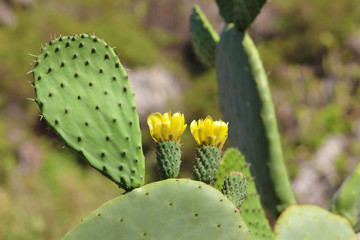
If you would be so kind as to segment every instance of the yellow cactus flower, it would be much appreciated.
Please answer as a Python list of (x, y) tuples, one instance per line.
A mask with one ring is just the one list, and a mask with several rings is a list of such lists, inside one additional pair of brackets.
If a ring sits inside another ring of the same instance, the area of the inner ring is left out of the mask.
[(147, 120), (152, 138), (157, 142), (167, 141), (170, 140), (175, 141), (179, 141), (183, 133), (187, 126), (185, 123), (184, 115), (178, 112), (171, 116), (171, 112), (167, 112), (163, 115), (158, 112), (149, 115)]
[(213, 121), (213, 120), (209, 115), (205, 120), (201, 119), (198, 122), (194, 120), (191, 124), (190, 127), (191, 132), (198, 146), (205, 145), (209, 145), (220, 148), (221, 149), (227, 139), (228, 135), (228, 123), (226, 123), (220, 120), (218, 121)]

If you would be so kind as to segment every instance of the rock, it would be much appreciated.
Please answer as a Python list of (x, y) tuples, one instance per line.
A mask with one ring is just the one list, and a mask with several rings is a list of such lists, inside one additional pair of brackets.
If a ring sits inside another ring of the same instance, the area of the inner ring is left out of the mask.
[(154, 112), (159, 112), (163, 113), (169, 111), (168, 107), (170, 100), (179, 101), (182, 91), (180, 83), (175, 76), (166, 70), (162, 67), (157, 66), (149, 69), (144, 68), (140, 68), (134, 71), (128, 71), (131, 86), (136, 94), (135, 96), (136, 104), (140, 119), (140, 122), (145, 122), (149, 113)]
[(303, 161), (298, 168), (300, 168), (298, 176), (292, 184), (296, 198), (302, 203), (319, 205), (327, 208), (329, 199), (332, 195), (337, 184), (336, 180), (337, 178), (337, 171), (335, 167), (335, 162), (336, 158), (347, 146), (349, 139), (344, 136), (332, 136), (326, 140), (322, 146), (318, 150), (311, 161)]
[(13, 12), (9, 5), (5, 2), (4, 1), (0, 1), (0, 25), (11, 25), (16, 23), (16, 17)]

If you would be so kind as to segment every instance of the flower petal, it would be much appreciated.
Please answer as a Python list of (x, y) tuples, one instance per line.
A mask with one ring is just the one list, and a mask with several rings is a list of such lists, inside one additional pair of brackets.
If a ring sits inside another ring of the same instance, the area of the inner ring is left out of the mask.
[(150, 114), (147, 120), (152, 138), (157, 142), (172, 140), (179, 141), (186, 127), (184, 115), (180, 113), (175, 113), (174, 116), (171, 116), (171, 112), (167, 112), (163, 115), (159, 113), (154, 113)]
[(218, 121), (213, 121), (213, 119), (209, 116), (204, 120), (200, 119), (198, 122), (194, 121), (192, 122), (190, 126), (191, 132), (194, 137), (197, 144), (198, 145), (210, 145), (221, 148), (225, 142), (228, 136), (228, 123), (226, 123), (220, 120)]

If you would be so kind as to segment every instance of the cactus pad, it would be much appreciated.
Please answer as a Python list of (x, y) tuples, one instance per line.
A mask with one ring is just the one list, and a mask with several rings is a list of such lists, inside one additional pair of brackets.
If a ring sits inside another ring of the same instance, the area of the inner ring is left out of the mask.
[(234, 203), (238, 209), (240, 209), (247, 196), (247, 187), (248, 183), (245, 177), (239, 172), (233, 172), (225, 178), (222, 190), (222, 193)]
[(267, 219), (264, 211), (261, 205), (260, 198), (258, 194), (252, 177), (250, 173), (248, 165), (245, 160), (244, 156), (235, 148), (228, 148), (224, 154), (216, 176), (216, 181), (213, 186), (220, 190), (227, 174), (233, 171), (238, 171), (242, 173), (248, 181), (247, 192), (247, 197), (244, 203), (241, 205), (240, 212), (241, 215), (248, 226), (252, 234), (253, 240), (270, 240), (274, 238), (270, 225)]
[(225, 197), (217, 190), (201, 182), (198, 182), (187, 179), (170, 179), (146, 185), (114, 199), (110, 201), (94, 211), (64, 237), (63, 240), (98, 240), (102, 239), (111, 240), (134, 239), (167, 240), (171, 239), (184, 240), (192, 239), (205, 240), (221, 239), (222, 240), (250, 240), (251, 238), (249, 231), (233, 203)]
[(223, 18), (226, 23), (234, 23), (237, 30), (244, 32), (251, 24), (255, 19), (260, 12), (261, 9), (266, 2), (266, 0), (216, 0), (219, 10), (220, 14)]
[(221, 151), (219, 148), (212, 146), (208, 145), (198, 146), (196, 153), (196, 156), (193, 173), (194, 179), (200, 181), (204, 182), (208, 184), (212, 184), (215, 179), (216, 174), (221, 160)]
[(332, 201), (331, 208), (331, 212), (338, 214), (348, 219), (353, 226), (353, 228), (356, 232), (360, 232), (360, 161), (357, 166), (353, 172), (346, 180), (342, 185), (335, 195)]
[(181, 146), (179, 142), (175, 141), (165, 141), (161, 142), (157, 142), (156, 145), (156, 155), (159, 171), (160, 169), (160, 174), (163, 179), (171, 178), (175, 178), (178, 176), (180, 168), (181, 162)]
[(220, 104), (225, 121), (229, 122), (229, 138), (232, 146), (239, 148), (245, 156), (247, 161), (251, 164), (251, 171), (252, 175), (255, 179), (256, 186), (265, 207), (271, 212), (273, 216), (277, 216), (285, 208), (290, 205), (295, 203), (287, 173), (283, 159), (280, 138), (278, 131), (274, 107), (272, 103), (270, 91), (266, 74), (263, 67), (260, 57), (254, 44), (249, 35), (238, 31), (233, 26), (229, 26), (221, 35), (221, 39), (217, 47), (217, 54), (216, 63)]
[(245, 31), (251, 24), (255, 19), (260, 12), (261, 8), (265, 4), (266, 0), (232, 0), (233, 4), (233, 21), (237, 30), (241, 31)]
[(66, 145), (73, 149), (86, 159), (93, 167), (115, 182), (121, 187), (128, 190), (141, 186), (144, 182), (144, 158), (141, 145), (141, 136), (138, 116), (135, 105), (134, 96), (130, 86), (126, 72), (111, 47), (97, 37), (85, 34), (62, 37), (53, 40), (43, 48), (40, 54), (36, 59), (34, 70), (34, 83), (37, 102), (45, 119), (50, 127), (65, 141)]
[(216, 2), (218, 6), (220, 15), (222, 16), (223, 20), (227, 23), (232, 23), (233, 21), (233, 0), (216, 0)]
[(342, 217), (331, 213), (319, 207), (307, 205), (295, 205), (286, 209), (279, 218), (275, 226), (274, 230), (277, 240), (305, 240), (303, 239), (312, 240), (317, 240), (321, 239), (332, 240), (358, 240), (348, 221)]
[(208, 67), (211, 67), (215, 66), (216, 52), (216, 45), (219, 40), (219, 36), (213, 28), (210, 22), (209, 22), (199, 6), (195, 5), (192, 12), (190, 19), (190, 30), (192, 43), (195, 52), (201, 62)]

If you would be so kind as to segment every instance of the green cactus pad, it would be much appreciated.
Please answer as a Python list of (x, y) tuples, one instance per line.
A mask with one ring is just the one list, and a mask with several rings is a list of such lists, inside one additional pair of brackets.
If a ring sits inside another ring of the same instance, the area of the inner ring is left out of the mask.
[(232, 146), (239, 148), (245, 156), (247, 161), (251, 164), (251, 171), (252, 175), (255, 179), (255, 183), (263, 204), (274, 216), (278, 216), (284, 208), (295, 203), (283, 158), (279, 133), (267, 78), (260, 57), (252, 40), (248, 35), (238, 31), (233, 26), (229, 26), (223, 32), (217, 47), (217, 56), (216, 63), (220, 104), (225, 121), (229, 123), (229, 138)]
[(190, 29), (192, 44), (195, 52), (199, 59), (205, 66), (210, 67), (215, 67), (216, 51), (216, 47), (218, 40), (219, 42), (219, 37), (217, 33), (213, 28), (210, 22), (209, 22), (199, 6), (195, 5), (192, 12), (190, 19)]
[(128, 190), (141, 186), (144, 182), (144, 157), (142, 152), (139, 120), (135, 105), (134, 96), (130, 86), (126, 72), (111, 47), (97, 37), (85, 34), (62, 37), (53, 40), (43, 48), (40, 54), (36, 59), (34, 70), (34, 83), (37, 102), (45, 119), (50, 127), (65, 141), (66, 145), (73, 149), (86, 159), (93, 167), (115, 182), (121, 187)]
[(232, 0), (233, 4), (233, 21), (237, 30), (241, 31), (245, 31), (251, 24), (255, 19), (260, 12), (261, 8), (265, 4), (266, 0)]
[(222, 16), (223, 20), (227, 23), (232, 23), (233, 21), (233, 9), (234, 7), (233, 0), (216, 0), (216, 2), (218, 6), (220, 15)]
[(248, 183), (245, 177), (239, 172), (233, 172), (225, 178), (222, 190), (222, 193), (234, 203), (238, 209), (240, 209), (246, 198), (247, 194), (247, 187)]
[(226, 240), (244, 240), (252, 239), (250, 235), (249, 231), (233, 203), (225, 197), (217, 190), (201, 182), (198, 182), (187, 179), (170, 179), (146, 185), (114, 199), (110, 201), (94, 211), (72, 230), (66, 234), (63, 240), (100, 240), (104, 239), (109, 240), (128, 240), (132, 239), (165, 240), (175, 239), (180, 240), (184, 239), (209, 240), (217, 239)]
[(333, 198), (332, 203), (330, 208), (332, 212), (340, 215), (344, 217), (349, 220), (353, 227), (356, 232), (360, 232), (360, 162), (357, 166), (353, 172), (346, 180), (342, 185)]
[(212, 184), (214, 182), (215, 178), (221, 159), (221, 151), (219, 148), (207, 145), (202, 145), (204, 146), (199, 146), (199, 148), (197, 148), (195, 161), (194, 166), (193, 175), (194, 179), (200, 181), (204, 182), (208, 184)]
[(256, 190), (255, 184), (251, 175), (248, 165), (245, 160), (244, 156), (235, 148), (228, 148), (225, 152), (217, 173), (216, 177), (216, 181), (213, 186), (220, 190), (222, 189), (222, 185), (228, 173), (234, 171), (238, 171), (242, 173), (248, 181), (247, 192), (247, 197), (244, 203), (241, 205), (240, 212), (244, 220), (248, 226), (252, 234), (253, 240), (270, 240), (274, 238), (270, 225), (267, 219), (264, 211), (261, 205), (260, 198)]
[(279, 218), (275, 226), (274, 230), (277, 240), (318, 240), (322, 239), (331, 240), (358, 240), (348, 221), (342, 217), (331, 213), (317, 206), (303, 205), (295, 205), (286, 209)]
[(234, 23), (237, 30), (244, 32), (248, 28), (249, 28), (251, 24), (255, 19), (260, 12), (262, 7), (266, 2), (266, 0), (216, 0), (219, 10), (220, 14), (223, 18), (226, 23)]
[(178, 176), (180, 168), (181, 162), (181, 146), (179, 142), (175, 141), (165, 141), (161, 142), (157, 142), (156, 145), (156, 156), (161, 177), (164, 179), (171, 178), (175, 178)]

